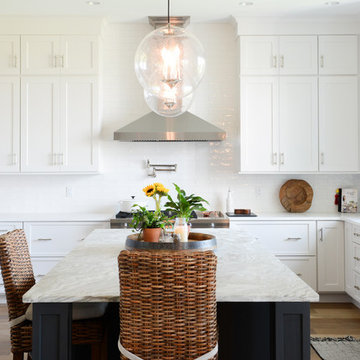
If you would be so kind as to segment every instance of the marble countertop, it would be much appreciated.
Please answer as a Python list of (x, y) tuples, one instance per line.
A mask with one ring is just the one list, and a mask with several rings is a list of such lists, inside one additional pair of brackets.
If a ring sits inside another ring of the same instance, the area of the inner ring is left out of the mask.
[[(228, 229), (207, 230), (207, 232), (216, 234), (218, 246), (216, 253), (218, 257), (217, 282), (217, 301), (250, 302), (311, 302), (320, 300), (318, 294), (257, 242), (254, 238), (245, 233)], [(123, 230), (111, 229), (100, 229), (94, 231), (86, 238), (84, 242), (72, 251), (61, 261), (39, 282), (22, 297), (25, 302), (119, 302), (119, 285), (117, 261), (117, 256), (125, 245), (126, 234)]]

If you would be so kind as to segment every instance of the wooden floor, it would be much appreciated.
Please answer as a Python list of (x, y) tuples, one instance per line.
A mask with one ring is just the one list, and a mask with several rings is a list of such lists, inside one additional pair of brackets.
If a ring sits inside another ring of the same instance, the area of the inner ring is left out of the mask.
[[(336, 337), (340, 337), (350, 335), (360, 339), (360, 310), (351, 304), (313, 304), (311, 307), (311, 335), (321, 337), (327, 336)], [(0, 305), (0, 360), (11, 360), (10, 350), (9, 335), (7, 312), (5, 305)], [(320, 359), (315, 352), (312, 352), (311, 360), (318, 360)]]

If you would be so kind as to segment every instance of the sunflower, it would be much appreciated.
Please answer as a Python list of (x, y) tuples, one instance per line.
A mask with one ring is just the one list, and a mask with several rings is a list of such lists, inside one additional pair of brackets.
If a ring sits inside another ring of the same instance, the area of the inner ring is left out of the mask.
[(164, 186), (160, 184), (162, 186), (158, 186), (156, 187), (156, 191), (159, 195), (163, 196), (166, 196), (168, 194), (169, 190), (170, 189), (166, 189)]
[(143, 189), (144, 192), (147, 197), (152, 197), (155, 193), (155, 186), (153, 185), (149, 185), (144, 188)]

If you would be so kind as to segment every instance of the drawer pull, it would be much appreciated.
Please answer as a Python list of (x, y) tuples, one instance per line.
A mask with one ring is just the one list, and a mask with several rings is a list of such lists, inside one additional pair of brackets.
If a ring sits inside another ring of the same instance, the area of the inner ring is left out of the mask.
[(0, 229), (0, 232), (8, 232), (12, 230), (6, 229)]
[(85, 239), (86, 238), (82, 238), (77, 241), (81, 242), (85, 240)]
[(300, 237), (288, 237), (288, 238), (284, 240), (286, 241), (297, 241), (303, 239)]
[(295, 274), (300, 277), (302, 277), (302, 275), (304, 274), (300, 273)]
[(355, 232), (353, 234), (355, 235), (353, 236), (360, 237), (360, 234)]
[(356, 285), (354, 285), (354, 287), (356, 290), (360, 290), (360, 287)]
[(355, 256), (354, 255), (354, 259), (358, 261), (360, 261), (360, 258)]
[(50, 238), (38, 238), (37, 241), (52, 241), (52, 239)]

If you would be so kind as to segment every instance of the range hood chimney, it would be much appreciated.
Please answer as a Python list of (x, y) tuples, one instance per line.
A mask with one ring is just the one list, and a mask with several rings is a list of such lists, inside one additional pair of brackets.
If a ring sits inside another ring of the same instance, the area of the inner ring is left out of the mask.
[(114, 140), (125, 142), (206, 142), (221, 141), (225, 139), (226, 135), (224, 131), (191, 113), (187, 112), (177, 117), (163, 117), (153, 112), (151, 112), (114, 132)]

